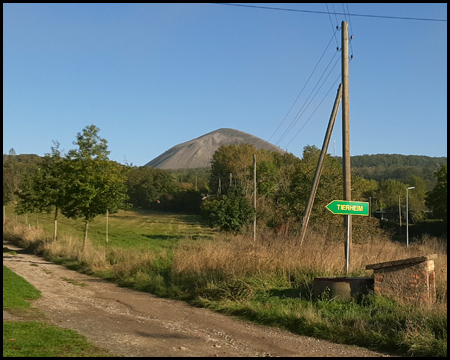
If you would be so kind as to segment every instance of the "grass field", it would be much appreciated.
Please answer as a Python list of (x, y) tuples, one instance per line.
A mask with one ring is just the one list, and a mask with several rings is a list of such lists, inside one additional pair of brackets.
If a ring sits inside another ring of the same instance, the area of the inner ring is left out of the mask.
[[(58, 328), (46, 322), (43, 315), (37, 309), (33, 309), (29, 301), (40, 297), (40, 291), (12, 271), (7, 267), (3, 265), (3, 309), (21, 317), (22, 321), (3, 321), (3, 357), (109, 357), (113, 355), (89, 343), (86, 338), (75, 331)], [(41, 321), (31, 320), (27, 321), (27, 319), (37, 319), (43, 320)], [(4, 248), (4, 252), (9, 250)]]
[[(202, 224), (200, 217), (193, 215), (167, 214), (141, 210), (125, 211), (121, 209), (118, 213), (107, 216), (98, 216), (89, 225), (88, 236), (92, 244), (99, 247), (106, 246), (106, 225), (108, 221), (108, 246), (125, 248), (130, 247), (158, 251), (162, 249), (172, 248), (178, 239), (185, 237), (200, 238), (211, 238), (215, 232)], [(54, 222), (54, 214), (13, 215), (13, 209), (8, 207), (8, 213), (7, 218), (14, 219), (20, 224), (32, 227), (39, 226), (48, 234), (53, 234)], [(84, 233), (84, 222), (80, 220), (74, 220), (58, 215), (58, 237), (68, 236), (83, 239)]]
[(281, 237), (268, 232), (259, 235), (255, 242), (251, 236), (217, 233), (204, 226), (198, 217), (130, 210), (108, 217), (109, 242), (106, 247), (106, 217), (98, 217), (89, 227), (89, 246), (83, 253), (82, 244), (84, 225), (82, 221), (70, 221), (61, 217), (59, 224), (59, 236), (56, 242), (50, 241), (53, 228), (52, 217), (39, 215), (39, 223), (45, 230), (26, 224), (23, 217), (17, 217), (17, 223), (10, 217), (4, 227), (4, 235), (25, 247), (30, 246), (46, 258), (82, 272), (99, 276), (138, 290), (150, 292), (160, 296), (186, 300), (193, 305), (206, 307), (262, 324), (284, 328), (298, 334), (312, 336), (341, 343), (363, 346), (373, 350), (384, 351), (403, 356), (447, 356), (447, 240), (424, 236), (421, 241), (412, 241), (409, 248), (382, 235), (363, 244), (353, 244), (350, 276), (371, 276), (364, 268), (368, 264), (431, 254), (439, 254), (435, 261), (436, 273), (437, 303), (429, 309), (403, 305), (373, 294), (366, 297), (360, 302), (344, 302), (325, 298), (312, 300), (312, 285), (315, 276), (342, 276), (345, 266), (343, 241), (331, 241), (317, 234), (309, 233), (301, 247), (296, 245), (296, 237)]

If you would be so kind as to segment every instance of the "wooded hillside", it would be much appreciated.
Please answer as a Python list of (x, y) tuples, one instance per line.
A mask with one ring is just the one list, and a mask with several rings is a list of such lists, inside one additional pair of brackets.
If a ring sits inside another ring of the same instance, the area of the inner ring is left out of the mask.
[[(427, 190), (431, 190), (436, 183), (436, 179), (434, 174), (442, 165), (447, 164), (447, 157), (432, 157), (420, 155), (381, 154), (367, 155), (351, 156), (351, 166), (353, 174), (364, 178), (370, 180), (382, 181), (391, 179), (407, 183), (412, 175), (418, 176), (426, 182)], [(342, 157), (337, 157), (338, 161), (342, 164)]]

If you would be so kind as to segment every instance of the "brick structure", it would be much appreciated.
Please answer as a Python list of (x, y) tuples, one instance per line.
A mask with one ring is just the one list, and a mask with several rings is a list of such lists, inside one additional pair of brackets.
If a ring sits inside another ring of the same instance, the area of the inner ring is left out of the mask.
[(365, 269), (374, 271), (374, 290), (377, 294), (395, 299), (400, 302), (413, 304), (421, 306), (431, 306), (436, 300), (435, 276), (434, 265), (434, 259), (438, 257), (436, 253), (428, 256), (417, 257), (375, 264), (367, 265)]

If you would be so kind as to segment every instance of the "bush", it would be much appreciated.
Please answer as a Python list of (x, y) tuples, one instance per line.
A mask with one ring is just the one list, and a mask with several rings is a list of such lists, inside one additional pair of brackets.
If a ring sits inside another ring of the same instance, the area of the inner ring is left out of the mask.
[(231, 188), (227, 194), (215, 197), (211, 199), (206, 199), (201, 206), (202, 215), (207, 219), (209, 225), (213, 227), (217, 226), (226, 231), (241, 232), (244, 226), (248, 224), (254, 218), (255, 211), (249, 201), (245, 196), (243, 190), (236, 186)]

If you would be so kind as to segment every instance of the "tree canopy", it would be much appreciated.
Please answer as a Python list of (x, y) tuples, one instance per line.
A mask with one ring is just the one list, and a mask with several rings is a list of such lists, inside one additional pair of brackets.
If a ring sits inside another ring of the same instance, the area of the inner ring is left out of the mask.
[(91, 125), (84, 128), (82, 132), (77, 134), (77, 141), (73, 143), (78, 146), (78, 149), (70, 150), (66, 157), (66, 161), (63, 162), (63, 172), (67, 175), (68, 183), (65, 190), (64, 203), (62, 209), (62, 213), (69, 218), (84, 218), (86, 222), (93, 220), (97, 215), (105, 214), (107, 210), (111, 213), (117, 212), (120, 208), (124, 206), (127, 199), (124, 168), (119, 164), (108, 159), (107, 141), (98, 136), (99, 129), (95, 125)]
[(437, 184), (432, 191), (427, 194), (426, 201), (427, 206), (431, 208), (436, 219), (442, 219), (447, 224), (447, 165), (443, 165), (439, 170), (434, 173), (437, 179)]

